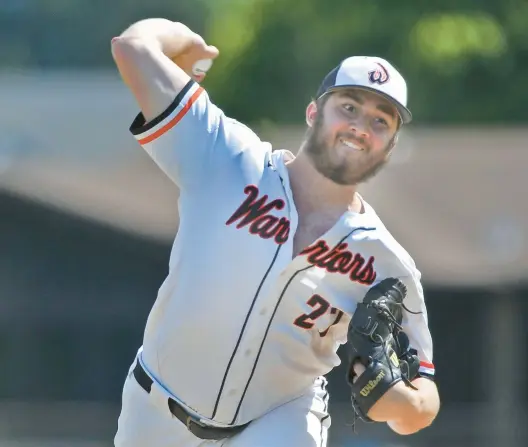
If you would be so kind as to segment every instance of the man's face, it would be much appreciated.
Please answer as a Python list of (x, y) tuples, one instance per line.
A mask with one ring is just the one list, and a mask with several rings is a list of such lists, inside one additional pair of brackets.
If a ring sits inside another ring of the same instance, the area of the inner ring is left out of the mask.
[(399, 116), (396, 109), (389, 101), (374, 93), (359, 89), (349, 88), (330, 93), (321, 110), (317, 110), (316, 103), (311, 103), (307, 109), (307, 121), (311, 127), (309, 131), (307, 140), (302, 150), (306, 153), (319, 173), (340, 185), (354, 185), (365, 181), (375, 175), (387, 162), (392, 148), (399, 125)]

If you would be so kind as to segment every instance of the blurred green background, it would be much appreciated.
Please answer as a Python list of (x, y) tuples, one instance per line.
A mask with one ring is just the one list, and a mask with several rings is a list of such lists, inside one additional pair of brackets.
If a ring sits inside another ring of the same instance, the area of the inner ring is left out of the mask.
[(181, 20), (222, 50), (207, 86), (228, 113), (252, 122), (265, 121), (298, 122), (305, 104), (328, 69), (350, 54), (375, 54), (393, 61), (403, 72), (412, 88), (410, 98), (417, 123), (523, 123), (528, 117), (528, 110), (525, 106), (528, 95), (524, 87), (528, 68), (528, 2), (521, 0), (461, 0), (453, 1), (327, 0), (192, 0), (173, 2), (158, 0), (114, 0), (108, 3), (103, 0), (3, 0), (0, 6), (1, 66), (5, 68), (40, 69), (87, 69), (112, 67), (108, 41), (132, 22), (145, 17), (168, 17)]
[(203, 83), (215, 103), (231, 116), (251, 126), (265, 139), (296, 152), (304, 131), (304, 110), (325, 74), (348, 55), (374, 55), (389, 59), (406, 77), (414, 122), (405, 130), (389, 167), (362, 190), (422, 271), (435, 349), (434, 359), (443, 406), (437, 421), (429, 429), (409, 437), (396, 437), (385, 426), (360, 424), (355, 435), (349, 425), (352, 418), (342, 366), (329, 374), (333, 423), (329, 447), (449, 446), (454, 447), (514, 447), (528, 445), (527, 411), (528, 271), (528, 183), (525, 172), (528, 161), (528, 2), (524, 0), (393, 1), (339, 0), (111, 0), (0, 0), (0, 361), (0, 446), (110, 446), (115, 432), (122, 382), (141, 340), (145, 320), (167, 270), (169, 251), (178, 225), (177, 190), (141, 150), (127, 131), (138, 108), (118, 77), (110, 55), (110, 40), (134, 21), (149, 17), (162, 17), (186, 23), (222, 52)]

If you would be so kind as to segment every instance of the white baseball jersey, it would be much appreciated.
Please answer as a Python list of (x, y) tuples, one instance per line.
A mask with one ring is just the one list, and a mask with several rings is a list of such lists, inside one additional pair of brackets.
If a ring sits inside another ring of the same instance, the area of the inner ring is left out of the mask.
[(421, 372), (433, 375), (432, 346), (419, 273), (407, 252), (394, 240), (371, 207), (365, 203), (365, 213), (346, 212), (329, 231), (294, 257), (292, 246), (298, 219), (284, 162), (293, 155), (287, 151), (274, 151), (247, 127), (227, 117), (211, 101), (202, 87), (191, 80), (168, 109), (156, 119), (146, 125), (141, 113), (130, 128), (137, 140), (159, 166), (180, 188), (179, 208), (180, 227), (171, 252), (169, 273), (161, 288), (146, 325), (141, 360), (147, 370), (176, 400), (215, 425), (237, 425), (250, 421), (306, 392), (318, 376), (326, 374), (340, 362), (336, 349), (346, 341), (348, 324), (355, 309), (370, 287), (386, 277), (399, 277), (407, 286), (406, 307), (423, 313), (416, 315), (404, 312), (404, 329), (421, 360)]

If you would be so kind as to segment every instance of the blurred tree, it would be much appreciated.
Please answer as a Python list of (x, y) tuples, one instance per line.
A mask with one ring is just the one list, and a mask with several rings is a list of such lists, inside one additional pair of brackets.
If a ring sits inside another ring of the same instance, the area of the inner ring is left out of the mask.
[(170, 2), (163, 0), (111, 0), (92, 0), (88, 2), (80, 0), (10, 0), (4, 5), (0, 5), (0, 47), (3, 57), (0, 63), (2, 67), (53, 68), (107, 67), (112, 64), (110, 52), (110, 40), (134, 21), (149, 17), (164, 17), (185, 22), (198, 32), (204, 32), (205, 10), (203, 3), (190, 1)]
[[(222, 55), (207, 82), (216, 99), (229, 114), (251, 121), (272, 120), (302, 123), (304, 107), (316, 90), (323, 76), (348, 55), (377, 55), (388, 59), (402, 71), (409, 84), (410, 105), (418, 123), (520, 122), (528, 120), (528, 111), (520, 106), (528, 92), (524, 87), (524, 73), (528, 68), (526, 59), (528, 4), (515, 0), (504, 2), (464, 0), (437, 2), (414, 0), (391, 1), (347, 0), (304, 0), (298, 3), (291, 0), (252, 0), (241, 18), (239, 9), (225, 10), (220, 15), (212, 14), (216, 21), (210, 29), (212, 41), (222, 49)], [(246, 38), (234, 48), (228, 41), (242, 35)], [(232, 23), (239, 23), (240, 31)]]
[(93, 0), (89, 2), (78, 0), (4, 0), (0, 5), (0, 50), (3, 56), (0, 67), (55, 68), (112, 67), (109, 40), (135, 20), (154, 16), (183, 21), (220, 48), (221, 54), (205, 83), (213, 98), (228, 114), (249, 123), (268, 121), (303, 123), (303, 110), (325, 74), (348, 55), (378, 55), (388, 59), (401, 70), (408, 81), (410, 105), (417, 123), (520, 123), (528, 120), (528, 109), (524, 105), (528, 96), (528, 90), (524, 86), (528, 68), (528, 3), (524, 0), (446, 0), (442, 1), (404, 0), (397, 2), (390, 0), (301, 0), (189, 0), (171, 3), (164, 0)]

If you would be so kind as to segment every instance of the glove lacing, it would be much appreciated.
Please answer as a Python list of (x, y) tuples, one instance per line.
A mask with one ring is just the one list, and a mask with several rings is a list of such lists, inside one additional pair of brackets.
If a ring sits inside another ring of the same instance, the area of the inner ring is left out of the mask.
[[(387, 299), (373, 300), (370, 304), (380, 312), (388, 321), (394, 325), (394, 327), (392, 331), (394, 340), (399, 346), (399, 342), (397, 336), (398, 333), (403, 330), (402, 326), (386, 304)], [(388, 357), (387, 350), (389, 341), (388, 339), (384, 341), (379, 334), (373, 334), (380, 338), (377, 340), (373, 339), (375, 342), (384, 346), (384, 354), (390, 369), (392, 378), (394, 379), (394, 373), (392, 367), (392, 363)], [(401, 303), (394, 303), (401, 307), (408, 312), (412, 314), (421, 314), (421, 311), (415, 312), (407, 308), (403, 302)], [(408, 386), (415, 390), (418, 390), (407, 377), (402, 377), (403, 382)]]
[[(390, 323), (394, 324), (393, 335), (395, 342), (399, 344), (398, 338), (394, 335), (403, 330), (402, 326), (398, 321), (398, 320), (390, 310), (386, 302), (389, 301), (385, 298), (374, 300), (368, 303), (378, 310)], [(377, 341), (373, 336), (372, 338), (374, 342), (384, 345), (384, 353), (391, 372), (392, 377), (394, 378), (394, 373), (392, 369), (392, 363), (387, 353), (387, 347), (389, 340), (383, 340), (379, 334), (372, 334), (379, 337)], [(353, 413), (353, 420), (351, 426), (353, 430), (354, 434), (356, 434), (356, 424), (359, 419), (359, 416), (355, 410)], [(406, 311), (411, 314), (418, 315), (424, 312), (418, 311), (413, 311), (406, 307), (403, 302), (399, 303), (394, 303), (395, 304), (402, 307)], [(415, 390), (419, 389), (414, 386), (408, 378), (402, 376), (402, 381), (408, 386)]]

